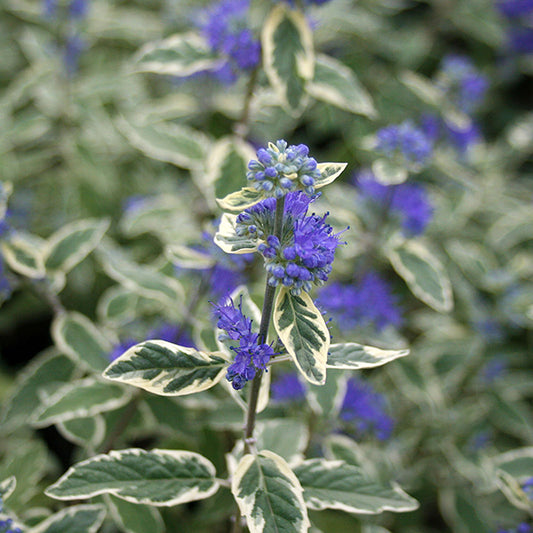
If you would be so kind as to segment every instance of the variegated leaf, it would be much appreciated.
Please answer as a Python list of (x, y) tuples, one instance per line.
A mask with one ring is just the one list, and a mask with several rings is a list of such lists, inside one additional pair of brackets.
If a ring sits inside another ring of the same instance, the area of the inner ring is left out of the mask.
[(307, 82), (313, 78), (315, 62), (312, 31), (304, 14), (298, 10), (292, 10), (285, 6), (279, 5), (272, 10), (263, 27), (261, 38), (263, 54), (263, 65), (271, 85), (289, 113), (297, 116), (303, 109), (306, 103), (306, 96), (305, 87)]
[(139, 296), (133, 292), (120, 285), (115, 285), (106, 290), (100, 299), (98, 303), (97, 311), (99, 319), (103, 322), (115, 326), (121, 326), (131, 321), (135, 316), (136, 308), (139, 300)]
[(57, 423), (56, 427), (58, 431), (66, 440), (84, 448), (94, 449), (101, 444), (105, 436), (106, 428), (106, 424), (102, 415), (94, 415), (89, 417), (72, 419)]
[(188, 126), (171, 122), (162, 122), (150, 124), (137, 123), (122, 117), (117, 123), (120, 130), (132, 145), (150, 157), (155, 159), (174, 164), (187, 169), (193, 169), (201, 167), (205, 160), (211, 141), (206, 135)]
[(5, 261), (14, 272), (33, 279), (40, 279), (45, 277), (44, 256), (42, 247), (36, 246), (32, 238), (26, 234), (20, 233), (16, 233), (1, 243), (1, 252)]
[(361, 84), (353, 71), (341, 62), (332, 57), (325, 55), (318, 55), (316, 59), (315, 70), (313, 79), (306, 86), (307, 92), (313, 97), (353, 113), (363, 115), (372, 118), (376, 116), (376, 112), (369, 94)]
[(515, 449), (509, 451), (495, 456), (492, 460), (496, 467), (515, 477), (525, 476), (526, 477), (533, 477), (533, 446), (528, 446)]
[(319, 385), (324, 383), (326, 378), (326, 364), (330, 341), (329, 331), (321, 314), (308, 294), (303, 292), (298, 296), (293, 296), (287, 288), (283, 287), (279, 291), (275, 301), (273, 317), (275, 328), (286, 349), (298, 368), (309, 382)]
[(247, 184), (246, 175), (248, 162), (255, 157), (255, 150), (250, 144), (237, 137), (231, 136), (226, 136), (216, 142), (211, 150), (209, 158), (207, 162), (207, 171), (198, 174), (198, 179), (202, 179), (200, 184), (203, 190), (207, 189), (216, 198), (220, 198), (237, 191)]
[(71, 500), (91, 498), (103, 494), (110, 494), (130, 502), (160, 506), (172, 506), (188, 502), (207, 498), (217, 491), (218, 483), (215, 478), (215, 466), (204, 457), (194, 452), (156, 449), (149, 451), (134, 448), (98, 455), (74, 465), (54, 484), (44, 491), (50, 497), (61, 500)]
[(396, 272), (404, 279), (414, 295), (422, 301), (434, 309), (441, 312), (448, 312), (453, 308), (452, 291), (451, 284), (445, 271), (439, 260), (428, 251), (423, 245), (416, 241), (409, 240), (394, 244), (386, 250), (387, 255)]
[(160, 272), (154, 268), (147, 265), (140, 265), (133, 262), (127, 258), (118, 250), (107, 246), (98, 250), (102, 265), (107, 275), (133, 292), (150, 299), (154, 299), (173, 306), (175, 308), (177, 304), (184, 301), (184, 293), (181, 284), (175, 279)]
[(91, 219), (84, 219), (75, 221), (64, 226), (52, 235), (48, 240), (46, 249), (45, 266), (48, 271), (60, 270), (67, 272), (80, 262), (97, 246), (110, 224), (109, 220)]
[(89, 417), (107, 411), (117, 409), (127, 403), (131, 397), (131, 392), (124, 387), (116, 384), (100, 381), (93, 378), (87, 378), (82, 380), (75, 381), (67, 384), (45, 399), (35, 411), (31, 421), (34, 426), (41, 427), (78, 418)]
[(188, 269), (195, 269), (204, 270), (213, 267), (216, 263), (215, 259), (208, 254), (183, 245), (169, 245), (165, 250), (165, 254), (168, 260), (178, 267)]
[(310, 459), (293, 469), (304, 490), (304, 498), (308, 507), (313, 510), (336, 509), (351, 513), (376, 514), (384, 511), (405, 512), (418, 508), (418, 502), (398, 487), (390, 487), (369, 479), (360, 468), (340, 461), (331, 461), (320, 459)]
[(275, 453), (280, 456), (289, 463), (299, 462), (302, 458), (308, 442), (309, 434), (306, 424), (302, 421), (297, 419), (283, 418), (285, 419), (273, 419), (262, 422), (258, 422), (257, 429), (257, 448), (260, 450), (268, 450)]
[(132, 347), (110, 364), (103, 374), (106, 378), (135, 386), (156, 394), (172, 396), (184, 395), (198, 392), (211, 388), (221, 380), (229, 363), (224, 353), (220, 352), (209, 353), (159, 340), (152, 340), (143, 342)]
[(151, 506), (136, 504), (138, 503), (131, 503), (122, 499), (109, 495), (106, 498), (111, 514), (115, 522), (123, 533), (164, 533), (164, 524), (158, 509)]
[(401, 166), (390, 160), (380, 158), (373, 162), (372, 167), (373, 174), (378, 182), (387, 186), (400, 184), (406, 181), (408, 177), (408, 171), (405, 167)]
[(1, 500), (5, 502), (14, 491), (16, 487), (16, 476), (11, 476), (0, 482), (0, 496)]
[(265, 450), (256, 455), (248, 454), (241, 459), (233, 476), (231, 489), (242, 514), (246, 519), (250, 533), (273, 533), (280, 532), (289, 533), (306, 532), (310, 526), (300, 484), (298, 480), (286, 462), (279, 456), (272, 452)]
[(343, 172), (347, 165), (347, 163), (319, 163), (317, 167), (321, 174), (320, 178), (315, 180), (315, 188), (320, 188), (325, 186), (331, 183)]
[(223, 61), (213, 54), (209, 45), (202, 36), (196, 33), (190, 32), (181, 34), (175, 34), (163, 40), (146, 44), (134, 55), (132, 69), (136, 72), (147, 72), (175, 76), (189, 76), (197, 72), (215, 68)]
[(262, 192), (250, 187), (246, 187), (229, 194), (221, 199), (217, 199), (218, 205), (223, 209), (231, 211), (242, 211), (256, 204), (265, 198), (264, 194)]
[(214, 237), (214, 241), (225, 253), (249, 253), (254, 252), (257, 248), (259, 241), (246, 236), (239, 236), (236, 232), (236, 220), (237, 216), (229, 213), (223, 213), (218, 230)]
[(105, 517), (106, 513), (105, 506), (98, 504), (92, 505), (86, 504), (68, 507), (50, 516), (31, 529), (31, 533), (96, 533), (99, 529)]
[(341, 369), (352, 370), (377, 367), (409, 354), (409, 349), (397, 350), (385, 350), (375, 347), (362, 345), (355, 343), (343, 343), (341, 344), (334, 344), (330, 345), (327, 362), (327, 367)]
[(87, 368), (100, 372), (106, 367), (109, 361), (108, 356), (112, 349), (112, 345), (89, 319), (80, 313), (74, 312), (68, 312), (57, 316), (52, 323), (52, 337), (56, 345), (61, 351), (75, 359)]
[(74, 360), (64, 355), (48, 351), (37, 357), (19, 374), (17, 382), (11, 395), (3, 400), (3, 408), (0, 423), (3, 430), (12, 429), (25, 425), (33, 413), (40, 400), (40, 391), (54, 385), (61, 386), (72, 379), (76, 371)]
[(314, 412), (320, 414), (323, 418), (328, 419), (337, 417), (342, 405), (346, 390), (347, 377), (345, 372), (328, 372), (325, 384), (320, 386), (312, 385), (308, 387), (308, 392), (307, 399)]
[(506, 472), (502, 470), (496, 470), (496, 483), (500, 489), (509, 501), (511, 503), (518, 508), (526, 511), (530, 511), (533, 509), (533, 505), (527, 493), (522, 489), (521, 485), (517, 479)]

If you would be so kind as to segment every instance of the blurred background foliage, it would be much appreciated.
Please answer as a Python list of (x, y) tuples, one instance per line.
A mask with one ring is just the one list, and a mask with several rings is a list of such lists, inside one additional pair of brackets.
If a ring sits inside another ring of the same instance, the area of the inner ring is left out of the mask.
[[(248, 284), (253, 300), (260, 302), (264, 280), (259, 260), (227, 257), (211, 243), (221, 211), (214, 200), (245, 185), (246, 164), (257, 148), (277, 139), (306, 144), (317, 161), (347, 161), (348, 168), (316, 203), (329, 212), (337, 232), (347, 227), (329, 284), (314, 295), (329, 319), (333, 342), (353, 341), (412, 352), (382, 369), (345, 376), (330, 371), (325, 393), (299, 383), (288, 366), (272, 370), (272, 402), (260, 417), (266, 423), (289, 417), (287, 453), (338, 458), (364, 467), (380, 479), (397, 480), (421, 505), (412, 513), (365, 516), (330, 510), (311, 514), (314, 531), (485, 533), (499, 529), (526, 531), (533, 508), (525, 482), (533, 475), (533, 367), (531, 358), (533, 315), (533, 108), (533, 2), (522, 2), (523, 13), (511, 14), (512, 2), (485, 0), (338, 0), (305, 8), (317, 52), (343, 64), (358, 85), (342, 87), (335, 101), (313, 86), (301, 111), (292, 114), (262, 69), (235, 72), (230, 81), (206, 72), (168, 76), (142, 65), (142, 47), (175, 34), (205, 32), (205, 2), (181, 0), (93, 1), (4, 0), (0, 8), (0, 171), (7, 208), (0, 290), (5, 297), (0, 312), (0, 396), (3, 406), (0, 446), (0, 481), (15, 475), (18, 484), (5, 506), (29, 528), (60, 508), (42, 491), (73, 462), (114, 446), (168, 447), (201, 451), (222, 471), (241, 424), (241, 412), (229, 395), (217, 389), (179, 400), (143, 395), (124, 398), (118, 408), (43, 426), (35, 420), (47, 397), (71, 380), (95, 373), (100, 368), (81, 364), (86, 337), (67, 338), (65, 321), (78, 324), (105, 359), (150, 336), (207, 347), (214, 346), (210, 304), (241, 283)], [(380, 130), (407, 121), (425, 137), (431, 152), (403, 184), (383, 185), (376, 163), (388, 155)], [(227, 531), (232, 501), (228, 490), (208, 501), (163, 510), (161, 514), (168, 532)], [(408, 242), (429, 253), (432, 281), (451, 294), (435, 304), (419, 282), (408, 283), (412, 271), (399, 255)], [(87, 247), (77, 251), (73, 260), (54, 267), (49, 257), (58, 232), (79, 220), (88, 221)], [(135, 507), (130, 504), (107, 517), (100, 531), (163, 531), (160, 513), (143, 508), (135, 525), (123, 523)], [(45, 257), (44, 275), (23, 268), (8, 252), (14, 234), (23, 241), (27, 254)], [(257, 40), (274, 2), (252, 1), (246, 20)], [(204, 253), (208, 263), (186, 262), (191, 249)]]

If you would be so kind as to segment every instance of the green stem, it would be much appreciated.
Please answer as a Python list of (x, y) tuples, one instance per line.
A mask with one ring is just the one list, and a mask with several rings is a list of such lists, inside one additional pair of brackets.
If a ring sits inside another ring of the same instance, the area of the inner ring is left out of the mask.
[[(249, 441), (253, 436), (255, 426), (257, 406), (263, 371), (259, 370), (253, 380), (248, 403), (248, 409), (246, 414), (245, 431), (244, 435), (246, 447), (250, 451)], [(276, 288), (269, 285), (267, 280), (264, 297), (262, 314), (258, 339), (259, 343), (266, 343), (272, 313)], [(281, 241), (285, 201), (285, 197), (276, 200), (276, 207), (274, 229), (274, 234)]]
[(252, 100), (260, 68), (259, 65), (252, 71), (247, 85), (243, 108), (241, 117), (237, 124), (235, 124), (234, 129), (235, 134), (242, 139), (246, 138), (249, 130), (250, 112)]

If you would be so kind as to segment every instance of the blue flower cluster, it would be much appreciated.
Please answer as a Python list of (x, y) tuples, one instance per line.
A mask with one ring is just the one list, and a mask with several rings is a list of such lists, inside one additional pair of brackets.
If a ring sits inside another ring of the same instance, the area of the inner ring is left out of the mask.
[(497, 8), (502, 15), (508, 19), (510, 26), (508, 37), (508, 46), (511, 51), (520, 54), (526, 54), (533, 53), (533, 0), (501, 0), (495, 3)]
[(401, 311), (388, 283), (375, 273), (367, 273), (357, 284), (345, 284), (338, 282), (331, 283), (320, 291), (318, 298), (319, 303), (326, 308), (341, 330), (348, 330), (358, 327), (374, 327), (379, 331), (388, 326), (400, 327), (402, 320)]
[(288, 372), (283, 374), (273, 381), (271, 388), (271, 396), (273, 401), (282, 402), (298, 402), (303, 400), (306, 395), (306, 389), (297, 372)]
[(409, 236), (417, 236), (422, 234), (433, 217), (433, 208), (424, 187), (420, 184), (406, 183), (388, 186), (379, 183), (371, 171), (363, 170), (354, 175), (354, 181), (363, 198), (371, 200), (388, 209), (390, 214), (398, 216), (405, 234)]
[(236, 353), (234, 361), (228, 368), (226, 378), (231, 382), (234, 389), (239, 390), (243, 388), (246, 383), (254, 378), (257, 370), (266, 370), (266, 366), (274, 352), (271, 346), (265, 343), (258, 343), (258, 333), (252, 332), (252, 320), (242, 313), (242, 299), (237, 308), (232, 300), (228, 298), (226, 302), (215, 306), (215, 315), (217, 319), (217, 327), (226, 332), (220, 336), (221, 340), (239, 341), (239, 345), (229, 347)]
[(206, 231), (202, 233), (202, 242), (200, 248), (211, 256), (216, 262), (214, 266), (209, 269), (206, 275), (210, 285), (211, 293), (216, 300), (226, 297), (238, 286), (242, 284), (247, 280), (243, 272), (253, 259), (253, 254), (226, 254), (213, 242), (213, 235)]
[[(0, 533), (22, 533), (22, 530), (18, 527), (14, 527), (12, 518), (5, 518), (7, 519), (0, 518)], [(0, 494), (0, 514), (4, 513), (3, 512), (3, 500)]]
[(265, 267), (268, 273), (268, 283), (272, 286), (282, 285), (289, 288), (294, 295), (299, 295), (303, 291), (309, 292), (314, 284), (320, 286), (327, 280), (332, 268), (335, 250), (339, 243), (339, 234), (334, 234), (332, 227), (325, 222), (327, 215), (319, 216), (314, 214), (306, 215), (311, 199), (301, 192), (287, 194), (285, 205), (283, 228), (283, 234), (281, 239), (273, 235), (274, 215), (276, 202), (273, 198), (269, 198), (246, 210), (237, 217), (236, 231), (240, 235), (244, 235), (264, 240), (257, 248), (265, 260)]
[[(63, 59), (66, 71), (69, 76), (73, 76), (78, 70), (79, 57), (87, 45), (80, 33), (80, 25), (88, 15), (89, 7), (89, 0), (71, 0), (68, 4), (68, 9), (66, 13), (68, 21), (67, 27), (68, 29), (62, 48)], [(50, 20), (54, 19), (58, 19), (58, 0), (43, 0), (43, 6), (42, 11), (45, 18)]]
[(485, 385), (489, 385), (493, 384), (507, 373), (508, 367), (506, 360), (502, 357), (493, 357), (481, 368), (479, 376), (480, 381)]
[(461, 155), (465, 155), (470, 147), (478, 143), (481, 138), (481, 133), (472, 116), (483, 101), (489, 86), (487, 78), (480, 73), (468, 57), (459, 55), (449, 55), (443, 58), (440, 69), (436, 76), (436, 84), (446, 95), (455, 106), (465, 114), (466, 119), (461, 123), (453, 122), (448, 119), (443, 120), (432, 114), (424, 114), (420, 123), (427, 136), (435, 142), (443, 137)]
[(489, 85), (487, 78), (480, 73), (469, 58), (465, 56), (452, 54), (443, 58), (441, 66), (439, 85), (457, 106), (464, 112), (469, 114), (477, 108), (485, 96)]
[(257, 153), (257, 160), (251, 160), (248, 165), (247, 178), (255, 189), (263, 191), (269, 196), (279, 198), (294, 190), (303, 190), (309, 195), (313, 195), (315, 182), (321, 175), (317, 162), (314, 158), (308, 156), (309, 149), (305, 144), (295, 145), (289, 145), (283, 140), (279, 140), (274, 144), (270, 142), (267, 148), (260, 148)]
[(500, 528), (497, 533), (533, 533), (533, 527), (529, 524), (525, 522), (522, 522), (515, 527), (517, 528), (506, 529)]
[(249, 7), (249, 0), (223, 0), (213, 5), (203, 13), (203, 20), (200, 24), (200, 28), (213, 51), (224, 56), (227, 60), (214, 74), (221, 82), (230, 83), (235, 81), (239, 70), (247, 71), (252, 70), (259, 64), (261, 57), (261, 49), (260, 42), (254, 36), (252, 31), (248, 26), (247, 18)]
[(394, 428), (394, 421), (387, 411), (387, 402), (385, 396), (375, 391), (373, 387), (367, 382), (360, 378), (353, 377), (348, 380), (346, 392), (343, 401), (340, 414), (340, 419), (349, 424), (347, 430), (354, 428), (357, 437), (361, 437), (365, 435), (371, 435), (382, 441), (387, 440), (391, 435)]
[(426, 134), (423, 129), (418, 128), (410, 121), (406, 121), (397, 125), (391, 125), (380, 129), (377, 133), (377, 138), (376, 149), (388, 157), (395, 160), (403, 165), (407, 166), (410, 170), (417, 171), (427, 164), (432, 155), (433, 149), (433, 145), (432, 141)]

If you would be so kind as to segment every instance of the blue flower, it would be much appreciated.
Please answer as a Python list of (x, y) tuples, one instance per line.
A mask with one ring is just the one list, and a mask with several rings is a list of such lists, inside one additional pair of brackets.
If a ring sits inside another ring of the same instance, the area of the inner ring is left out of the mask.
[(119, 357), (129, 349), (139, 342), (131, 338), (129, 338), (120, 342), (114, 346), (112, 350), (108, 355), (109, 361), (113, 361)]
[(353, 429), (358, 437), (367, 436), (374, 436), (380, 440), (386, 440), (391, 436), (394, 426), (394, 421), (387, 411), (387, 404), (385, 396), (375, 391), (371, 385), (360, 378), (353, 377), (348, 380), (346, 392), (343, 401), (340, 413), (341, 420), (347, 423), (347, 431)]
[[(23, 533), (19, 527), (14, 527), (13, 520), (10, 518), (6, 518), (4, 519), (0, 519), (0, 533)], [(3, 506), (3, 500), (0, 494), (0, 514), (4, 513)]]
[(529, 499), (533, 501), (533, 477), (530, 477), (521, 483), (522, 490), (525, 492)]
[(518, 53), (526, 54), (533, 53), (533, 28), (527, 27), (517, 27), (511, 29), (509, 35), (508, 39), (509, 43), (509, 47), (514, 51)]
[(88, 14), (89, 4), (88, 0), (71, 0), (69, 7), (69, 15), (72, 20), (81, 20), (85, 18)]
[(296, 372), (292, 372), (288, 373), (285, 373), (276, 378), (273, 382), (271, 388), (271, 396), (274, 401), (283, 402), (297, 402), (303, 400), (306, 394), (306, 390), (304, 385)]
[(195, 348), (193, 341), (186, 330), (182, 327), (177, 325), (167, 323), (163, 323), (149, 331), (147, 337), (153, 339), (161, 340), (173, 343), (182, 346)]
[(321, 175), (317, 162), (314, 158), (308, 156), (309, 149), (305, 144), (295, 145), (289, 145), (283, 140), (279, 140), (274, 144), (270, 142), (267, 148), (260, 148), (257, 153), (257, 160), (251, 160), (248, 165), (247, 179), (256, 190), (260, 190), (272, 197), (280, 198), (290, 191), (303, 190), (309, 195), (313, 195), (315, 182)]
[(77, 34), (71, 34), (66, 41), (64, 51), (64, 62), (66, 71), (69, 76), (73, 76), (78, 70), (79, 58), (82, 52), (87, 46), (83, 38)]
[(318, 301), (338, 324), (340, 329), (347, 330), (357, 327), (366, 327), (373, 326), (379, 331), (388, 326), (399, 327), (402, 322), (401, 312), (396, 300), (387, 282), (374, 273), (368, 273), (358, 283), (349, 285), (337, 282), (331, 283), (320, 291)]
[(381, 129), (377, 133), (377, 138), (376, 149), (388, 157), (399, 160), (409, 168), (414, 171), (418, 170), (426, 164), (432, 155), (433, 147), (431, 140), (422, 129), (418, 128), (410, 121), (406, 121), (398, 125), (391, 125)]
[(238, 70), (252, 70), (259, 64), (261, 55), (260, 42), (256, 39), (247, 25), (247, 18), (249, 7), (249, 0), (221, 0), (220, 2), (212, 6), (203, 13), (203, 22), (199, 24), (212, 50), (226, 57), (227, 62), (216, 75), (223, 81), (230, 83), (235, 80)]
[(246, 383), (254, 378), (257, 370), (266, 370), (266, 366), (274, 352), (271, 346), (265, 343), (258, 343), (258, 334), (252, 331), (252, 320), (242, 313), (242, 299), (237, 308), (232, 300), (228, 298), (225, 302), (214, 306), (214, 313), (217, 320), (217, 327), (226, 332), (220, 336), (221, 340), (229, 339), (238, 342), (238, 346), (229, 346), (236, 353), (234, 361), (228, 368), (226, 378), (231, 382), (234, 389), (239, 390), (243, 388)]
[(533, 0), (501, 0), (496, 2), (496, 7), (501, 14), (509, 18), (521, 17), (528, 14), (533, 12)]
[(433, 217), (433, 208), (424, 187), (418, 184), (405, 183), (389, 186), (378, 183), (371, 171), (363, 170), (355, 175), (355, 182), (363, 197), (369, 198), (390, 210), (391, 214), (398, 216), (404, 231), (408, 236), (416, 236), (422, 234)]
[(526, 522), (522, 522), (515, 527), (517, 528), (508, 529), (504, 529), (500, 528), (497, 533), (533, 533), (533, 527), (527, 523)]
[(205, 276), (210, 285), (212, 296), (217, 300), (227, 296), (238, 286), (244, 284), (246, 280), (246, 276), (244, 272), (247, 267), (253, 260), (253, 254), (226, 254), (214, 243), (212, 234), (206, 231), (202, 233), (202, 240), (197, 249), (206, 253), (215, 260), (215, 265), (211, 267), (206, 271)]
[(506, 360), (501, 357), (493, 357), (484, 365), (480, 371), (479, 378), (481, 382), (487, 385), (492, 384), (506, 374), (508, 370), (508, 366)]
[(58, 0), (43, 0), (42, 9), (43, 17), (47, 19), (52, 19), (56, 17), (58, 5)]
[(445, 57), (442, 61), (441, 71), (438, 77), (438, 84), (455, 104), (465, 113), (471, 113), (482, 101), (489, 86), (487, 78), (480, 73), (469, 58), (465, 56), (452, 54)]

